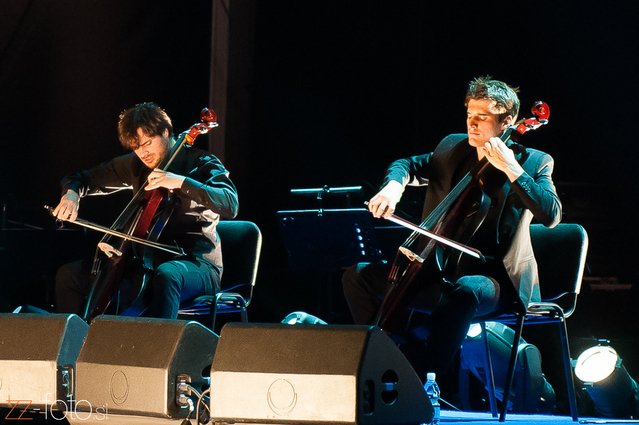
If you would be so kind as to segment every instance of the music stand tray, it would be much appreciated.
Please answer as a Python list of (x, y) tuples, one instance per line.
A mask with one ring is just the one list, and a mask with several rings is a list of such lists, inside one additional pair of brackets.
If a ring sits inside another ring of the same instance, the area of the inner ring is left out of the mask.
[(305, 269), (326, 270), (331, 270), (349, 266), (361, 262), (367, 262), (380, 263), (382, 259), (375, 235), (372, 216), (368, 210), (363, 208), (354, 209), (330, 209), (277, 211), (277, 216), (279, 227), (284, 241), (290, 269), (296, 270)]

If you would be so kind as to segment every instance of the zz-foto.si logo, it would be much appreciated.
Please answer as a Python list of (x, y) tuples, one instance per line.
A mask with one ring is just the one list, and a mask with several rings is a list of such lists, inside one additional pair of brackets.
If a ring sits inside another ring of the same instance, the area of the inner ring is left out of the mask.
[[(66, 401), (62, 400), (53, 400), (49, 403), (48, 394), (45, 398), (45, 403), (47, 407), (44, 412), (44, 418), (48, 420), (49, 416), (55, 420), (71, 419), (86, 420), (90, 418), (94, 420), (103, 420), (107, 419), (108, 407), (98, 407), (94, 408), (87, 400), (79, 400), (75, 402), (75, 406), (72, 399)], [(23, 416), (27, 412), (32, 403), (32, 400), (6, 400), (12, 406), (9, 412), (4, 419), (7, 420), (33, 420), (33, 418)], [(60, 410), (54, 410), (53, 406), (62, 407)], [(74, 406), (71, 410), (69, 406)]]

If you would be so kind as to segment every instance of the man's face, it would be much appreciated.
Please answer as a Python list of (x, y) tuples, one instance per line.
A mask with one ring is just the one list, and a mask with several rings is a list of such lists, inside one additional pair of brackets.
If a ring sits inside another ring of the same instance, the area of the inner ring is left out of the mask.
[(169, 154), (171, 146), (171, 142), (168, 136), (168, 130), (165, 131), (163, 136), (158, 135), (150, 137), (143, 132), (142, 128), (138, 128), (137, 132), (139, 143), (138, 148), (133, 151), (147, 167), (152, 169), (156, 168), (163, 159)]
[(497, 109), (495, 101), (483, 99), (471, 99), (468, 104), (467, 111), (467, 125), (469, 144), (474, 147), (482, 147), (492, 137), (496, 137), (500, 136), (512, 119), (508, 115), (505, 120), (500, 122), (500, 112), (504, 112)]

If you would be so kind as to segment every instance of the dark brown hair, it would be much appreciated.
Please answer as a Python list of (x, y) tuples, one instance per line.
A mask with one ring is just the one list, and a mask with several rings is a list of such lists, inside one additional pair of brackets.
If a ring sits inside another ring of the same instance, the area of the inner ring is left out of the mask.
[(144, 134), (150, 137), (158, 135), (163, 136), (165, 130), (169, 131), (169, 137), (173, 137), (173, 129), (171, 120), (164, 110), (157, 105), (151, 102), (145, 102), (128, 109), (120, 114), (118, 126), (118, 134), (120, 142), (124, 148), (134, 150), (138, 147), (140, 142), (138, 139), (137, 129), (141, 128)]

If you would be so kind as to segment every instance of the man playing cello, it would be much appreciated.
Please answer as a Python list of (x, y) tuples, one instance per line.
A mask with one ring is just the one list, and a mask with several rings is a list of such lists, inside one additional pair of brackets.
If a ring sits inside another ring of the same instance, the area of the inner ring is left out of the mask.
[[(176, 319), (180, 301), (204, 294), (213, 294), (219, 290), (222, 267), (221, 247), (215, 227), (221, 218), (234, 218), (238, 210), (237, 193), (228, 172), (217, 158), (202, 150), (185, 145), (177, 154), (167, 170), (157, 168), (173, 151), (176, 146), (171, 119), (160, 107), (152, 103), (143, 103), (124, 111), (120, 116), (118, 131), (121, 144), (134, 152), (113, 159), (94, 168), (67, 176), (62, 181), (62, 198), (52, 214), (59, 219), (73, 221), (77, 219), (80, 199), (88, 195), (107, 194), (124, 189), (131, 189), (136, 193), (143, 187), (148, 191), (166, 187), (172, 194), (174, 207), (159, 240), (182, 247), (185, 255), (179, 256), (159, 250), (153, 251), (151, 276), (148, 286), (150, 291), (148, 306), (144, 316)], [(56, 310), (60, 313), (75, 313), (81, 315), (92, 286), (91, 261), (80, 261), (61, 266), (56, 277)]]
[[(511, 141), (504, 142), (500, 137), (517, 120), (519, 101), (515, 89), (500, 81), (483, 76), (469, 83), (465, 101), (467, 109), (467, 134), (452, 134), (443, 139), (433, 152), (395, 161), (389, 167), (381, 190), (369, 201), (368, 208), (375, 217), (389, 218), (407, 185), (428, 185), (424, 207), (423, 216), (428, 217), (458, 182), (484, 158), (494, 167), (493, 173), (500, 177), (484, 182), (483, 191), (490, 196), (486, 218), (468, 242), (469, 246), (482, 252), (487, 261), (463, 254), (452, 270), (428, 270), (420, 298), (420, 309), (432, 312), (422, 323), (411, 323), (412, 328), (396, 336), (407, 344), (403, 345), (406, 354), (421, 379), (425, 382), (427, 372), (435, 372), (441, 376), (445, 372), (462, 342), (473, 318), (504, 309), (525, 308), (531, 300), (540, 300), (537, 267), (530, 240), (529, 225), (533, 217), (545, 226), (554, 227), (561, 219), (562, 208), (552, 180), (553, 160), (549, 155), (537, 150), (524, 147)], [(344, 292), (356, 324), (376, 324), (382, 297), (387, 291), (390, 265), (359, 263), (346, 270), (343, 277)], [(436, 289), (435, 281), (442, 282), (443, 290)]]

